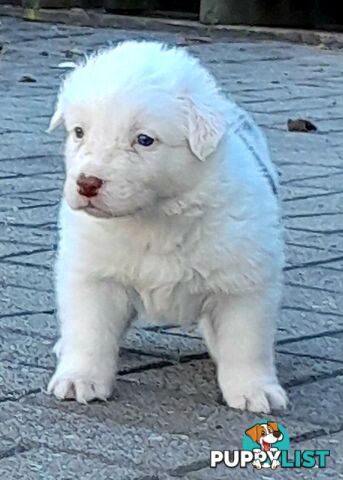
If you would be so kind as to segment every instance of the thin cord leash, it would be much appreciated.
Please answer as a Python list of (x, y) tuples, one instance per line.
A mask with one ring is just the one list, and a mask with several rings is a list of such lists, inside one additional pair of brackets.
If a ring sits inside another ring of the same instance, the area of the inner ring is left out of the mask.
[[(244, 134), (244, 130), (251, 130), (251, 127), (245, 115), (243, 115), (238, 119), (242, 121), (238, 125), (234, 131), (243, 142), (244, 144), (252, 154), (260, 167), (263, 174), (266, 178), (275, 196), (278, 196), (278, 192), (277, 187), (273, 178), (268, 169), (261, 158), (257, 153)], [(243, 131), (241, 130), (243, 126)]]

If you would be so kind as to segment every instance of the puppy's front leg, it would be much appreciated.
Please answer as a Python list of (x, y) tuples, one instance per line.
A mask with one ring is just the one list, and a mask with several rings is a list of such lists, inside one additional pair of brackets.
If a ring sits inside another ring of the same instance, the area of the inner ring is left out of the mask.
[(210, 342), (210, 350), (217, 364), (218, 370), (218, 381), (224, 397), (229, 406), (240, 409), (246, 409), (256, 412), (269, 412), (271, 408), (285, 408), (287, 399), (284, 391), (278, 382), (274, 364), (274, 324), (278, 309), (278, 292), (272, 289), (255, 293), (227, 296), (218, 299), (207, 320), (207, 335), (210, 327), (212, 328)]
[(56, 371), (49, 384), (48, 391), (60, 399), (69, 399), (74, 398), (79, 402), (84, 403), (96, 398), (105, 399), (111, 395), (115, 378), (120, 338), (129, 320), (131, 312), (127, 294), (123, 287), (107, 281), (83, 278), (78, 275), (68, 274), (59, 280), (57, 286), (59, 313), (61, 324), (61, 337), (57, 345), (58, 365)]

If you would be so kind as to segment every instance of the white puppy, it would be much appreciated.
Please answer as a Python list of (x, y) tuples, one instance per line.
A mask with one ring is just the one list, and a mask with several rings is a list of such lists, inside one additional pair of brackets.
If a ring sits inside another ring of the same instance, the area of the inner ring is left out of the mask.
[(61, 89), (49, 130), (64, 122), (68, 135), (66, 145), (66, 180), (60, 218), (61, 235), (57, 265), (57, 290), (61, 337), (58, 343), (58, 366), (47, 389), (59, 398), (74, 398), (80, 402), (110, 397), (115, 379), (120, 340), (131, 320), (137, 315), (146, 314), (152, 322), (184, 323), (200, 320), (210, 353), (217, 364), (219, 386), (228, 405), (236, 408), (267, 412), (272, 408), (284, 408), (287, 398), (277, 379), (273, 352), (274, 326), (279, 310), (283, 260), (275, 176), (264, 137), (248, 115), (220, 93), (212, 76), (193, 58), (181, 49), (169, 48), (154, 42), (126, 42), (92, 57), (68, 76)]

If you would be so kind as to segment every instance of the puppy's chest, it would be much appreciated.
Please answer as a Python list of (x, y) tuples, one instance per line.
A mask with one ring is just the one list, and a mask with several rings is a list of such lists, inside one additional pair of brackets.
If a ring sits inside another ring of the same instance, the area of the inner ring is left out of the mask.
[(119, 255), (116, 253), (113, 258), (113, 276), (121, 283), (126, 286), (139, 313), (146, 315), (152, 320), (158, 323), (166, 321), (180, 323), (194, 321), (199, 316), (204, 296), (204, 287), (202, 278), (198, 275), (192, 263), (192, 259), (180, 248), (176, 246), (165, 252), (162, 247), (156, 251), (151, 247), (145, 251), (132, 249), (122, 249)]
[(178, 284), (165, 284), (153, 289), (145, 288), (135, 289), (129, 289), (131, 298), (139, 317), (143, 318), (155, 324), (186, 324), (194, 322), (198, 320), (200, 315), (204, 298), (204, 294), (200, 293), (193, 293), (186, 283), (180, 283)]

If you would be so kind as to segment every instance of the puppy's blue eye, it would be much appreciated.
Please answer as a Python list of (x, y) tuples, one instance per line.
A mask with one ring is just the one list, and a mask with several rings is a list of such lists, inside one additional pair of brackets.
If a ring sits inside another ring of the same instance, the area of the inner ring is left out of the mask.
[(154, 143), (154, 139), (151, 137), (145, 134), (139, 134), (137, 137), (137, 143), (141, 145), (147, 147), (153, 144)]
[(84, 130), (80, 127), (75, 127), (74, 130), (75, 135), (77, 138), (78, 139), (82, 139), (84, 136)]

